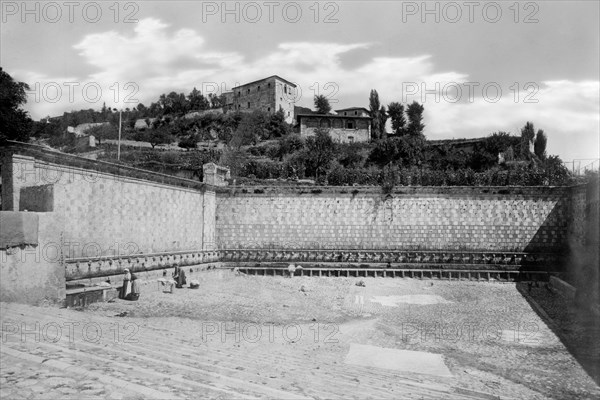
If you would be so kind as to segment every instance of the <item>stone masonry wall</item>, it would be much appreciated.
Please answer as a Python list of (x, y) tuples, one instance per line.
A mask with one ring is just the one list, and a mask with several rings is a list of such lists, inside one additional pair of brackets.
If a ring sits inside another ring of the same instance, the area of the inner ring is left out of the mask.
[(11, 206), (14, 210), (25, 209), (36, 212), (53, 212), (63, 223), (62, 245), (65, 249), (65, 258), (92, 257), (105, 255), (166, 252), (170, 251), (199, 250), (205, 246), (214, 247), (215, 238), (214, 219), (215, 196), (210, 187), (200, 190), (195, 188), (179, 187), (135, 178), (52, 163), (32, 157), (14, 154), (10, 168), (6, 168), (6, 157), (3, 164), (3, 181), (11, 184), (3, 186), (3, 199), (11, 200), (2, 206)]
[(59, 304), (64, 300), (66, 290), (65, 271), (63, 263), (63, 253), (59, 244), (61, 235), (64, 230), (62, 224), (63, 220), (56, 213), (46, 212), (44, 213), (27, 213), (29, 218), (35, 217), (39, 232), (36, 244), (30, 244), (0, 249), (0, 301), (15, 302), (34, 304)]
[(254, 193), (218, 193), (216, 235), (219, 246), (226, 249), (243, 248), (283, 248), (312, 249), (327, 248), (350, 249), (405, 249), (424, 250), (519, 251), (559, 252), (567, 248), (568, 220), (570, 194), (567, 188), (413, 188), (386, 196), (378, 189), (348, 193), (352, 188), (340, 189), (322, 193), (314, 189), (307, 191), (298, 189), (274, 191), (269, 193), (259, 190)]

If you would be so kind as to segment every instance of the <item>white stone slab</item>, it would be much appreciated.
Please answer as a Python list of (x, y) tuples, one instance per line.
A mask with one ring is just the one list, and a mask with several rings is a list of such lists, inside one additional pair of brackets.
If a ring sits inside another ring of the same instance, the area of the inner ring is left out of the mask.
[(421, 295), (412, 295), (394, 296), (396, 295), (388, 296), (374, 296), (369, 300), (374, 303), (379, 303), (384, 306), (393, 307), (398, 307), (398, 305), (403, 303), (406, 304), (431, 305), (432, 304), (448, 304), (453, 302), (447, 300), (440, 296), (436, 295)]
[(375, 368), (379, 368), (412, 373), (434, 375), (444, 377), (452, 377), (451, 372), (445, 364), (442, 355), (433, 353), (405, 350), (386, 348), (369, 345), (355, 344), (350, 344), (350, 349), (345, 360), (345, 364), (357, 365)]

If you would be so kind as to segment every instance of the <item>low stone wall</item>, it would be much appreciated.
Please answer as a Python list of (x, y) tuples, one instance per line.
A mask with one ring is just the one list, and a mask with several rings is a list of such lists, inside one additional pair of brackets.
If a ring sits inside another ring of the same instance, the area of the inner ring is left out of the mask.
[[(66, 286), (63, 255), (59, 241), (64, 228), (60, 216), (54, 213), (24, 213), (26, 218), (34, 217), (38, 225), (37, 234), (37, 243), (9, 247), (0, 250), (0, 301), (25, 303), (37, 305), (42, 304), (62, 304), (65, 297), (65, 290)], [(1, 231), (7, 227), (0, 227)], [(14, 231), (9, 233), (20, 234)]]

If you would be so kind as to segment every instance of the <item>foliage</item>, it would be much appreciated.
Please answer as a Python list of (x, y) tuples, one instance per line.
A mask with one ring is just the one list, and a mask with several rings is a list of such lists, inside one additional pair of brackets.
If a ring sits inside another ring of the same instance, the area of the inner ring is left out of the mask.
[(422, 122), (423, 120), (424, 106), (420, 104), (415, 101), (406, 107), (406, 113), (408, 121), (407, 125), (406, 130), (409, 135), (416, 135), (414, 136), (422, 135), (424, 130), (425, 126)]
[(110, 139), (114, 139), (118, 138), (118, 128), (110, 124), (102, 125), (92, 127), (86, 130), (86, 135), (93, 135), (100, 145), (103, 140)]
[(528, 121), (525, 126), (521, 130), (521, 138), (520, 155), (522, 159), (530, 159), (530, 152), (529, 150), (530, 142), (534, 141), (535, 135), (534, 123)]
[(199, 139), (198, 135), (194, 134), (189, 134), (191, 135), (185, 136), (179, 140), (178, 145), (180, 147), (188, 150), (197, 148), (197, 144), (199, 140)]
[(304, 155), (306, 174), (317, 178), (325, 176), (327, 170), (334, 157), (336, 150), (336, 145), (329, 134), (328, 130), (322, 129), (317, 129), (315, 136), (310, 137), (306, 140), (305, 149), (303, 152)]
[(288, 135), (292, 131), (291, 127), (285, 120), (285, 115), (284, 110), (280, 108), (277, 112), (273, 113), (270, 118), (267, 127), (268, 135), (267, 139), (276, 138)]
[(353, 143), (349, 144), (342, 144), (338, 146), (339, 150), (338, 160), (341, 165), (345, 168), (358, 168), (362, 166), (364, 162), (365, 158), (363, 154), (364, 150), (369, 151), (367, 147), (359, 143)]
[(283, 137), (279, 139), (278, 143), (277, 156), (281, 162), (284, 156), (300, 151), (304, 148), (304, 141), (299, 135), (295, 134), (291, 134)]
[(173, 142), (175, 138), (171, 133), (171, 129), (172, 129), (169, 125), (170, 120), (166, 119), (161, 120), (156, 120), (152, 125), (152, 129), (137, 132), (134, 136), (134, 140), (149, 142), (154, 149), (156, 145), (169, 144)]
[(546, 157), (546, 153), (547, 137), (544, 132), (544, 131), (540, 129), (537, 133), (534, 144), (534, 152), (537, 157), (541, 159), (543, 159)]
[(316, 95), (314, 98), (314, 105), (317, 113), (320, 114), (326, 114), (330, 113), (331, 109), (331, 107), (327, 98), (325, 95)]
[(387, 115), (388, 114), (391, 121), (392, 129), (392, 134), (397, 135), (403, 135), (405, 132), (406, 126), (406, 120), (404, 114), (404, 106), (397, 102), (393, 102), (388, 105)]
[(379, 100), (379, 96), (376, 90), (372, 89), (369, 96), (369, 102), (370, 116), (372, 119), (372, 131), (374, 139), (380, 139), (381, 130), (380, 123), (381, 125), (380, 110), (381, 105)]
[(269, 119), (268, 114), (258, 110), (248, 113), (244, 113), (238, 126), (234, 133), (232, 138), (229, 143), (232, 146), (238, 149), (242, 146), (251, 145), (256, 145), (259, 140), (268, 138), (268, 127)]
[(410, 136), (405, 136), (388, 138), (377, 142), (370, 154), (368, 160), (369, 163), (376, 164), (382, 167), (391, 164), (402, 165), (406, 166), (413, 165), (420, 165), (423, 160), (423, 151), (426, 143), (423, 135), (414, 135)]
[(383, 138), (387, 137), (386, 128), (386, 123), (389, 117), (387, 112), (385, 106), (382, 105), (380, 109), (378, 117), (379, 117), (379, 127), (380, 131), (378, 136), (379, 138)]
[(26, 90), (29, 90), (29, 86), (25, 83), (16, 81), (7, 73), (0, 68), (0, 141), (9, 140), (28, 141), (32, 128), (32, 121), (27, 112), (21, 109), (21, 106), (25, 104), (27, 100)]

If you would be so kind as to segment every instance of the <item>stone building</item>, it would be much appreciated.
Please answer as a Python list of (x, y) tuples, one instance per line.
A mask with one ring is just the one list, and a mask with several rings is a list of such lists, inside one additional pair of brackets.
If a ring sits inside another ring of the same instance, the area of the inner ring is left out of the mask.
[(281, 107), (285, 114), (286, 122), (292, 123), (295, 117), (294, 112), (294, 103), (296, 99), (297, 93), (295, 84), (276, 75), (274, 75), (266, 78), (241, 85), (233, 88), (232, 91), (224, 93), (226, 102), (225, 109), (235, 111), (251, 111), (260, 110), (272, 113), (277, 112)]
[(344, 109), (336, 110), (336, 114), (300, 114), (295, 117), (300, 128), (300, 133), (301, 137), (305, 137), (314, 136), (316, 129), (322, 128), (328, 130), (331, 137), (336, 141), (343, 143), (368, 142), (371, 140), (371, 132), (372, 120), (367, 109), (360, 107), (353, 107)]

